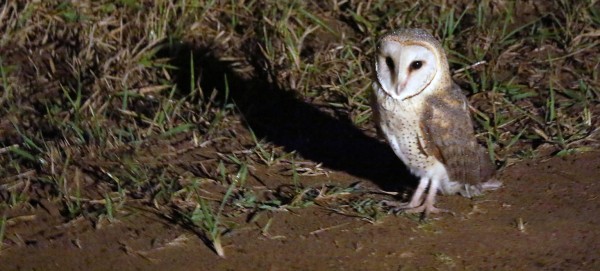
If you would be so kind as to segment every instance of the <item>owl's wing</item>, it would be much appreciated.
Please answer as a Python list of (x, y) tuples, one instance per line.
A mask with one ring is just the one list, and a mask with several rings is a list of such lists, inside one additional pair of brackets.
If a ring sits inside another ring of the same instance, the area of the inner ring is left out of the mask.
[(444, 95), (432, 95), (427, 102), (428, 108), (425, 110), (424, 115), (421, 119), (420, 127), (422, 131), (424, 143), (422, 147), (428, 154), (433, 155), (441, 162), (445, 165), (451, 180), (464, 183), (475, 184), (486, 181), (492, 177), (495, 172), (495, 168), (490, 159), (485, 149), (476, 142), (472, 123), (468, 108), (468, 103), (459, 86), (454, 83), (452, 89)]
[(381, 118), (377, 103), (377, 98), (375, 92), (378, 88), (378, 87), (375, 82), (372, 87), (372, 90), (369, 98), (370, 102), (370, 107), (372, 110), (372, 115), (373, 121), (376, 125), (376, 131), (379, 138), (385, 138), (380, 126), (380, 122)]

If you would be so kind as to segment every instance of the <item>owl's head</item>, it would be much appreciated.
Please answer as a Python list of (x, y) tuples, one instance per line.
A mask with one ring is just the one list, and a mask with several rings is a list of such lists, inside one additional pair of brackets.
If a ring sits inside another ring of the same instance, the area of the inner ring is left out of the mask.
[(393, 98), (402, 100), (409, 99), (419, 94), (429, 92), (442, 87), (440, 84), (450, 84), (449, 68), (446, 56), (440, 44), (432, 35), (421, 29), (400, 29), (387, 34), (380, 38), (376, 48), (375, 62), (376, 82), (380, 88)]

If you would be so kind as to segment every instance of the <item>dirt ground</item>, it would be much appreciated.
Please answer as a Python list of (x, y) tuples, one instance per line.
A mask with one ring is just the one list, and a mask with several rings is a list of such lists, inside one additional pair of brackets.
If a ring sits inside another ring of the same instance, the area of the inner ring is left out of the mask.
[[(600, 214), (598, 173), (600, 169), (600, 152), (592, 152), (535, 161), (523, 161), (502, 170), (499, 176), (505, 186), (480, 198), (471, 200), (456, 196), (440, 196), (438, 205), (451, 210), (455, 213), (435, 215), (424, 222), (406, 215), (388, 216), (373, 224), (357, 218), (338, 214), (321, 207), (302, 208), (287, 212), (275, 212), (247, 223), (224, 237), (225, 259), (220, 258), (196, 235), (148, 212), (120, 218), (116, 222), (93, 225), (86, 220), (76, 220), (54, 227), (56, 208), (42, 202), (34, 217), (26, 217), (9, 227), (14, 245), (4, 249), (0, 258), (3, 270), (271, 270), (424, 270), (436, 269), (481, 270), (598, 270), (600, 266)], [(355, 181), (356, 177), (340, 172), (334, 172), (328, 177), (313, 177), (302, 180), (313, 183)], [(365, 180), (365, 185), (376, 187), (372, 182)], [(265, 231), (265, 226), (270, 219), (270, 226)]]

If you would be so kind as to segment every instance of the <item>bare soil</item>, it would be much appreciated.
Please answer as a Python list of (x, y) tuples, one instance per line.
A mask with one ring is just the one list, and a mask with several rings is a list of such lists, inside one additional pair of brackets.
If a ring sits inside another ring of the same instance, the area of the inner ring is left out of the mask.
[[(3, 270), (299, 270), (384, 270), (447, 269), (470, 270), (600, 270), (600, 185), (597, 180), (600, 169), (600, 152), (590, 152), (543, 160), (523, 161), (502, 170), (499, 178), (505, 183), (503, 188), (472, 200), (456, 196), (440, 196), (438, 206), (451, 210), (454, 214), (435, 215), (424, 221), (412, 216), (400, 215), (389, 215), (374, 223), (336, 213), (318, 206), (264, 214), (251, 222), (244, 222), (223, 239), (226, 258), (220, 258), (197, 235), (150, 212), (135, 212), (112, 223), (93, 225), (87, 220), (81, 219), (62, 224), (57, 219), (58, 208), (42, 201), (34, 214), (8, 226), (12, 245), (5, 247), (0, 256)], [(304, 178), (303, 183), (326, 183), (349, 184), (361, 179), (340, 171), (334, 171), (328, 176)], [(381, 187), (369, 180), (363, 180), (366, 186)], [(265, 226), (270, 219), (270, 225), (265, 231)]]

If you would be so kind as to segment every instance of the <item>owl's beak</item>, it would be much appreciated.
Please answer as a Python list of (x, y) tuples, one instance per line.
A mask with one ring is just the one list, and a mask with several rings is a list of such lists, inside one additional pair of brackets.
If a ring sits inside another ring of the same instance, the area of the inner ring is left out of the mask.
[(399, 95), (403, 92), (406, 86), (407, 82), (407, 80), (406, 80), (402, 82), (400, 82), (398, 83), (396, 89), (396, 94)]
[(399, 95), (405, 90), (407, 83), (409, 79), (409, 75), (406, 75), (408, 74), (402, 72), (399, 70), (396, 75), (397, 77), (396, 94)]

